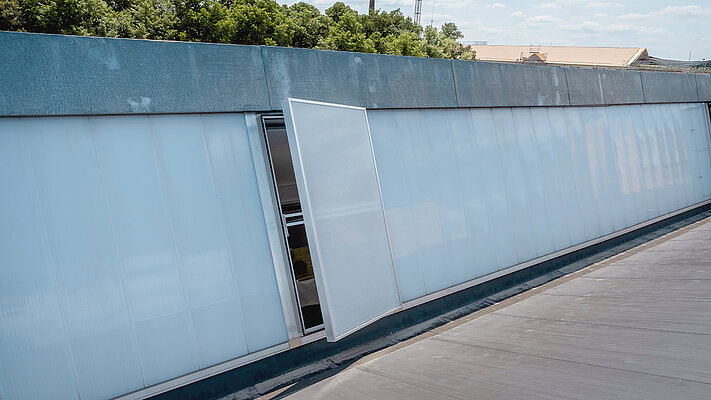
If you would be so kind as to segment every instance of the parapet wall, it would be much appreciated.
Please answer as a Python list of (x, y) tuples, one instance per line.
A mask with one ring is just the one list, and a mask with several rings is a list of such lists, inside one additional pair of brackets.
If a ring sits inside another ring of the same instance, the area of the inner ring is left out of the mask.
[(281, 110), (287, 96), (373, 108), (410, 108), (595, 105), (711, 101), (711, 74), (655, 72), (615, 69), (550, 66), (460, 61), (287, 48), (84, 37), (10, 32), (0, 32), (0, 116), (227, 112)]

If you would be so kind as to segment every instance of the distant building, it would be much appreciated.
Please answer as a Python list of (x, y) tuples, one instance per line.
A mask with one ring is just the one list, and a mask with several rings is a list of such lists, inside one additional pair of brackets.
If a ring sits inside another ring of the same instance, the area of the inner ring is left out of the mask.
[(556, 46), (520, 46), (498, 45), (475, 44), (470, 46), (472, 50), (476, 51), (476, 59), (482, 61), (514, 62), (525, 63), (538, 63), (564, 65), (602, 66), (607, 67), (628, 67), (640, 59), (645, 59), (649, 56), (646, 48), (588, 47)]

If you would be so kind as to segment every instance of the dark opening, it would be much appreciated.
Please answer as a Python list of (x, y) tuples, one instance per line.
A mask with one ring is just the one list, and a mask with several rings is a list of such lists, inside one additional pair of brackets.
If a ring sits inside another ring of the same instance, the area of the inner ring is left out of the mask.
[(264, 117), (263, 119), (277, 192), (286, 233), (291, 263), (294, 287), (298, 298), (303, 329), (307, 333), (320, 329), (324, 325), (315, 281), (315, 277), (304, 222), (287, 135), (283, 117)]

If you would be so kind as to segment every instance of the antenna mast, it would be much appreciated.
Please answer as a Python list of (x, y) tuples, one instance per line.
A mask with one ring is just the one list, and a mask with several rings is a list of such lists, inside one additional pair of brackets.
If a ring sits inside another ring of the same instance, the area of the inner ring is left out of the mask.
[(420, 26), (421, 14), (422, 0), (415, 0), (414, 22), (414, 23)]

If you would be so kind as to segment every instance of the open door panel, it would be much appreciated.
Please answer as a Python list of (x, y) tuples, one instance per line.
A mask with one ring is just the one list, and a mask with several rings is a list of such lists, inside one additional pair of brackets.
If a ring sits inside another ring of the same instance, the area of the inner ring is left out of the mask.
[(328, 341), (335, 341), (397, 310), (401, 305), (372, 145), (366, 111), (362, 108), (293, 99), (289, 99), (285, 117), (289, 141), (304, 218), (327, 337)]

